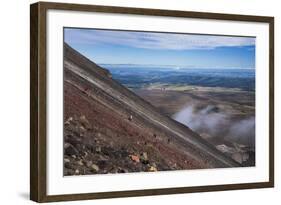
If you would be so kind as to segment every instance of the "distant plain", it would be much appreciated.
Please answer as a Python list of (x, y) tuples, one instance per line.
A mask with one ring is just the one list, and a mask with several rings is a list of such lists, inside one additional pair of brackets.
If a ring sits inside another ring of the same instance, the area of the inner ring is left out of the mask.
[(240, 163), (247, 166), (255, 165), (255, 69), (202, 69), (170, 67), (147, 66), (135, 65), (101, 65), (111, 72), (113, 78), (127, 87), (153, 105), (162, 113), (187, 126), (199, 134), (218, 149), (231, 157)]

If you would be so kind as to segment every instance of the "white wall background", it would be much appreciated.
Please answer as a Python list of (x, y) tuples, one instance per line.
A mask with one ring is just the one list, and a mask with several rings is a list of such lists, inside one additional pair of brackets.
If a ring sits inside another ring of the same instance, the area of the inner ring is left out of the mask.
[[(1, 1), (0, 13), (1, 17), (0, 48), (0, 54), (1, 58), (0, 63), (0, 91), (1, 95), (0, 102), (0, 190), (0, 204), (31, 204), (32, 202), (28, 200), (29, 196), (29, 4), (36, 1), (17, 0)], [(281, 111), (279, 105), (281, 102), (281, 94), (279, 90), (281, 83), (280, 62), (280, 51), (281, 17), (279, 1), (275, 0), (178, 0), (99, 0), (77, 0), (71, 1), (59, 0), (62, 2), (68, 2), (107, 5), (152, 8), (196, 11), (230, 13), (257, 15), (266, 15), (275, 16), (275, 106), (275, 122), (276, 172), (276, 187), (272, 189), (246, 190), (203, 193), (187, 194), (164, 196), (143, 197), (119, 199), (111, 199), (92, 201), (66, 202), (70, 204), (91, 204), (93, 203), (102, 205), (115, 204), (204, 204), (226, 204), (230, 205), (235, 204), (269, 204), (280, 201), (281, 189), (280, 169), (281, 165), (280, 160), (281, 152), (279, 148), (281, 141), (279, 137), (281, 133), (280, 119), (281, 115)]]

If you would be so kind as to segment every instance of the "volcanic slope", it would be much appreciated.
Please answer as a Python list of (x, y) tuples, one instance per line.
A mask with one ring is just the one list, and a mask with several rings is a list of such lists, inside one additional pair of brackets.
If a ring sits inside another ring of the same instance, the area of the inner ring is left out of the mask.
[(156, 108), (113, 79), (108, 71), (102, 68), (79, 53), (66, 44), (64, 44), (64, 175), (77, 175), (150, 171), (176, 170), (191, 169), (213, 168), (236, 167), (242, 166), (229, 158), (209, 144), (197, 134), (187, 127), (177, 122), (170, 118), (159, 113)]

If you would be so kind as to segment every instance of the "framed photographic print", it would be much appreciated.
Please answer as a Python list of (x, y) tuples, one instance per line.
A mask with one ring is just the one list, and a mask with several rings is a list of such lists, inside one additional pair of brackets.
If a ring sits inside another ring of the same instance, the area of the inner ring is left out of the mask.
[(30, 185), (31, 199), (38, 202), (44, 202), (153, 195), (273, 187), (274, 181), (274, 18), (270, 17), (133, 8), (39, 2), (31, 5), (30, 31), (31, 93), (31, 150)]

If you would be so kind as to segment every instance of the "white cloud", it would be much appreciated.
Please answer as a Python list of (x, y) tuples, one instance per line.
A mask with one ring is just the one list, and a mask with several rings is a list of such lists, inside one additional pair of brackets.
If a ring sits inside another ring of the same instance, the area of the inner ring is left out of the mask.
[(231, 47), (248, 46), (255, 45), (255, 38), (251, 37), (240, 37), (220, 36), (204, 35), (182, 34), (153, 33), (151, 32), (139, 32), (117, 31), (86, 29), (65, 29), (65, 41), (69, 43), (90, 44), (102, 44), (109, 43), (115, 45), (129, 46), (130, 47), (152, 49), (160, 49), (181, 50), (204, 49), (212, 49), (220, 47)]

